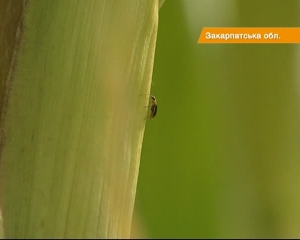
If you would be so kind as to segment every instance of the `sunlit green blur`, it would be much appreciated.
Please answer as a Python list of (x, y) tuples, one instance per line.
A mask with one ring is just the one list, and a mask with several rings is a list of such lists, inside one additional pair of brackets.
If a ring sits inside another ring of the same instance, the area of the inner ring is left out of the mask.
[(148, 120), (143, 146), (136, 202), (136, 214), (143, 224), (147, 237), (177, 238), (232, 237), (281, 237), (286, 238), (300, 236), (300, 103), (300, 49), (298, 45), (278, 44), (239, 44), (199, 45), (197, 41), (203, 27), (299, 27), (300, 1), (262, 0), (247, 1), (233, 0), (166, 0), (160, 11), (159, 29), (152, 88), (151, 93), (156, 96), (158, 103), (158, 113), (154, 119)]

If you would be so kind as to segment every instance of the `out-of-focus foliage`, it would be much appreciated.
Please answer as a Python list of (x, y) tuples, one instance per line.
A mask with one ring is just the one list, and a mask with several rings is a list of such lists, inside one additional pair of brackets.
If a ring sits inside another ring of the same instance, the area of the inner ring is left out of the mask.
[(300, 236), (300, 193), (298, 184), (300, 180), (300, 142), (299, 45), (198, 45), (197, 41), (202, 27), (240, 27), (292, 27), (299, 26), (299, 1), (295, 0), (284, 2), (279, 0), (255, 1), (228, 0), (224, 1), (175, 0), (166, 2), (161, 10), (152, 91), (158, 101), (158, 113), (155, 119), (150, 121), (147, 126), (143, 148), (136, 204), (136, 210), (142, 218), (150, 237), (181, 238), (235, 237), (262, 238), (284, 238)]

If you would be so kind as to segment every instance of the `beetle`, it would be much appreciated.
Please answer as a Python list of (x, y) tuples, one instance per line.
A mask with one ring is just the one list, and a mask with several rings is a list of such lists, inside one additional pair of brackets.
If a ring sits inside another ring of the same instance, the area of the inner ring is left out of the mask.
[(157, 101), (155, 96), (151, 95), (152, 103), (151, 109), (150, 118), (151, 119), (155, 117), (157, 113)]
[[(151, 105), (149, 118), (151, 119), (155, 117), (157, 113), (157, 101), (155, 96), (151, 95), (150, 94), (151, 101)], [(147, 94), (142, 94), (139, 96), (145, 95), (149, 95)], [(149, 106), (146, 107), (149, 108)], [(148, 118), (147, 116), (146, 119)]]

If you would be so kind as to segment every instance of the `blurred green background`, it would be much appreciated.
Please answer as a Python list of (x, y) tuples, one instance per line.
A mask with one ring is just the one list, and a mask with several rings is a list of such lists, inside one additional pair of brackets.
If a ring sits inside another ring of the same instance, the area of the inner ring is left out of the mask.
[[(300, 237), (300, 211), (300, 123), (299, 46), (291, 44), (225, 44), (199, 45), (197, 41), (203, 27), (294, 27), (299, 26), (300, 1), (262, 0), (245, 1), (235, 0), (167, 0), (159, 12), (159, 28), (152, 87), (151, 92), (156, 96), (158, 103), (158, 115), (152, 120), (148, 121), (143, 146), (135, 209), (135, 220), (145, 237), (162, 238), (225, 238), (244, 237), (251, 238)], [(133, 229), (133, 236), (141, 236)]]

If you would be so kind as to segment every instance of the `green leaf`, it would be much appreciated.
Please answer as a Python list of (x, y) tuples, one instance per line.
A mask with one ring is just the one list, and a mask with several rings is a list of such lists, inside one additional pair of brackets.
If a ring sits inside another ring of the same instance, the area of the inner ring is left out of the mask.
[(2, 127), (4, 146), (1, 153), (1, 199), (5, 238), (129, 238), (138, 174), (140, 157), (149, 97), (151, 82), (157, 33), (159, 1), (137, 0), (124, 1), (102, 0), (75, 1), (67, 0), (44, 0), (42, 1), (29, 1), (24, 19), (21, 48), (17, 57), (17, 65), (9, 95), (9, 103)]

